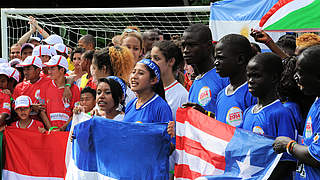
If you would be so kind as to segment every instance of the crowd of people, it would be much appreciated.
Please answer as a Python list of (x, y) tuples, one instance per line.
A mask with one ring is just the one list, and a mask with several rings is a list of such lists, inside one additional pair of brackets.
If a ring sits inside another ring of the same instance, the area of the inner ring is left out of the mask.
[[(90, 34), (82, 36), (78, 41), (78, 47), (67, 47), (60, 36), (54, 34), (50, 35), (38, 25), (37, 20), (30, 16), (31, 30), (21, 37), (17, 43), (10, 47), (10, 59), (0, 59), (0, 119), (1, 131), (4, 131), (6, 126), (13, 126), (41, 132), (69, 131), (73, 115), (82, 112), (94, 116), (100, 116), (117, 121), (144, 123), (168, 122), (167, 130), (171, 137), (170, 171), (174, 169), (174, 165), (177, 160), (174, 154), (175, 144), (175, 115), (178, 107), (191, 107), (224, 123), (268, 136), (277, 137), (273, 145), (275, 152), (284, 154), (269, 179), (317, 179), (320, 175), (320, 146), (318, 142), (320, 130), (320, 114), (318, 97), (320, 93), (320, 63), (317, 59), (320, 55), (320, 36), (312, 33), (305, 33), (298, 37), (288, 34), (284, 35), (276, 42), (263, 30), (252, 30), (250, 35), (258, 42), (266, 45), (272, 51), (263, 53), (257, 44), (238, 34), (229, 34), (214, 42), (209, 27), (202, 24), (193, 24), (186, 29), (181, 37), (174, 36), (169, 40), (164, 40), (161, 32), (155, 28), (142, 31), (136, 26), (125, 27), (121, 35), (115, 36), (107, 47), (100, 49), (96, 48), (94, 37)], [(36, 32), (40, 33), (43, 39), (31, 36)]]

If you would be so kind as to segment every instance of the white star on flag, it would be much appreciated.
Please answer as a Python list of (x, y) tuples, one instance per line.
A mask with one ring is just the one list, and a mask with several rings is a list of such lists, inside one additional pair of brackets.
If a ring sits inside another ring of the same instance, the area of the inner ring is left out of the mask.
[(264, 168), (256, 166), (250, 165), (250, 150), (249, 150), (243, 162), (236, 160), (236, 161), (238, 165), (240, 170), (239, 177), (246, 179), (252, 177), (252, 175), (253, 175), (260, 171), (264, 169)]

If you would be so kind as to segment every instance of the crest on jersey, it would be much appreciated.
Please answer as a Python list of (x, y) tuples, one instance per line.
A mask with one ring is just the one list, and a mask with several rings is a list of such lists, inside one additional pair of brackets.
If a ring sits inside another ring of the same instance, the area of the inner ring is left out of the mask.
[(264, 132), (263, 130), (260, 126), (256, 126), (253, 128), (253, 132), (254, 132), (258, 134), (262, 134), (263, 136)]
[(208, 105), (208, 104), (211, 100), (212, 96), (210, 88), (206, 86), (205, 86), (201, 88), (198, 95), (198, 101), (201, 106), (205, 106)]
[(313, 134), (312, 129), (312, 123), (311, 116), (309, 116), (306, 123), (305, 133), (305, 137), (308, 138), (310, 138), (312, 135)]
[(240, 125), (241, 125), (243, 118), (243, 114), (242, 110), (238, 107), (233, 107), (229, 109), (227, 114), (226, 119), (227, 124), (231, 125), (235, 127), (239, 126)]

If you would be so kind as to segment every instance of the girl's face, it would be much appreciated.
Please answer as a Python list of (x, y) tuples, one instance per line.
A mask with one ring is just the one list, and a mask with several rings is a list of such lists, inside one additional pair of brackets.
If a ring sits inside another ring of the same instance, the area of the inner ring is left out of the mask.
[(250, 60), (247, 66), (247, 77), (249, 92), (254, 96), (260, 98), (265, 96), (271, 89), (272, 88), (274, 88), (273, 79), (273, 75), (271, 75), (268, 73), (264, 72), (263, 65), (255, 60)]
[(161, 77), (162, 77), (166, 74), (167, 74), (168, 71), (172, 71), (172, 66), (174, 62), (173, 59), (172, 59), (167, 62), (165, 57), (162, 53), (158, 47), (154, 46), (151, 51), (151, 53), (152, 61), (156, 63), (160, 68), (161, 73)]
[(131, 72), (129, 79), (130, 86), (132, 91), (139, 93), (143, 92), (152, 88), (152, 87), (156, 82), (156, 78), (150, 79), (150, 73), (147, 69), (144, 63), (137, 63)]
[(0, 89), (7, 89), (8, 87), (8, 80), (7, 76), (3, 75), (0, 75)]
[(124, 39), (123, 38), (122, 46), (126, 46), (131, 52), (133, 55), (136, 62), (138, 62), (142, 51), (141, 46), (141, 44), (139, 40), (135, 37), (130, 36), (128, 37)]
[(20, 107), (16, 109), (15, 110), (17, 114), (21, 121), (22, 120), (27, 120), (29, 117), (31, 110), (31, 108), (29, 107)]
[(72, 59), (75, 69), (81, 70), (80, 61), (81, 63), (81, 55), (83, 54), (80, 53), (76, 53), (73, 55), (73, 59)]
[(112, 99), (112, 94), (111, 89), (108, 83), (104, 82), (102, 82), (98, 84), (97, 88), (97, 92), (96, 101), (98, 105), (101, 110), (106, 112), (110, 112), (115, 108), (115, 104), (113, 98)]
[(108, 76), (108, 75), (105, 69), (101, 69), (99, 70), (97, 65), (93, 63), (92, 63), (90, 67), (90, 71), (93, 78), (93, 80), (96, 84), (97, 82), (100, 78), (104, 78)]

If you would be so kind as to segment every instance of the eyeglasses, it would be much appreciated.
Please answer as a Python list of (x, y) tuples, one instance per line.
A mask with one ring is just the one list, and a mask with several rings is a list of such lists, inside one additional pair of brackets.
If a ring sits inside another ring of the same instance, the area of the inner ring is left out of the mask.
[(139, 32), (137, 30), (131, 29), (124, 29), (124, 32), (130, 33), (131, 32)]

